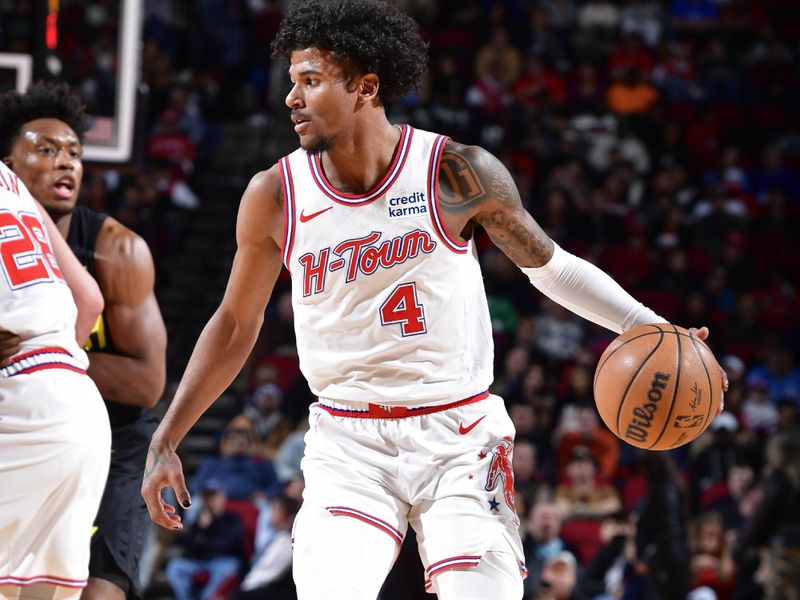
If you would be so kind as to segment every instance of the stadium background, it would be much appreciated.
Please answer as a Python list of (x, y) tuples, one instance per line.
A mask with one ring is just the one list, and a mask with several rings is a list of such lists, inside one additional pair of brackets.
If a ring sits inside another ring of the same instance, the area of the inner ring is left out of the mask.
[[(685, 536), (685, 565), (700, 551), (692, 533), (711, 512), (723, 519), (717, 553), (724, 564), (763, 496), (767, 440), (778, 432), (797, 432), (800, 397), (798, 290), (800, 267), (800, 115), (798, 108), (800, 10), (792, 2), (732, 0), (540, 0), (406, 0), (402, 5), (417, 19), (430, 46), (430, 75), (423, 89), (390, 109), (391, 120), (448, 134), (460, 142), (480, 144), (498, 155), (515, 177), (525, 205), (556, 242), (604, 268), (638, 298), (677, 324), (711, 327), (711, 344), (731, 378), (724, 417), (696, 443), (669, 453), (687, 493), (687, 513), (679, 525)], [(129, 0), (0, 0), (0, 54), (31, 57), (32, 78), (67, 80), (84, 99), (94, 119), (89, 141), (100, 149), (120, 140), (121, 65), (135, 53), (131, 149), (88, 161), (80, 201), (111, 214), (147, 239), (157, 264), (157, 293), (169, 333), (169, 384), (156, 412), (164, 412), (200, 330), (221, 298), (234, 250), (233, 226), (239, 198), (250, 176), (296, 146), (283, 100), (289, 85), (284, 66), (269, 59), (269, 45), (285, 8), (275, 0), (146, 0), (140, 7), (134, 47), (121, 44)], [(576, 438), (591, 447), (595, 438), (609, 441), (580, 419), (581, 407), (591, 405), (591, 373), (611, 334), (547, 302), (484, 237), (478, 237), (496, 341), (496, 391), (505, 397), (530, 460), (518, 468), (521, 522), (534, 499), (562, 484)], [(297, 441), (311, 396), (296, 367), (287, 274), (283, 272), (257, 345), (242, 375), (196, 427), (180, 449), (189, 474), (217, 451), (223, 428), (267, 389), (279, 398), (278, 427), (252, 448), (267, 460), (289, 460), (279, 472), (284, 484), (297, 478), (283, 440)], [(615, 489), (626, 512), (641, 511), (648, 477), (640, 454), (613, 440), (612, 460), (598, 460), (604, 481)], [(173, 534), (152, 531), (144, 576), (150, 598), (172, 597), (163, 574), (163, 563), (182, 550)], [(695, 584), (710, 584), (719, 599), (759, 598), (761, 575), (741, 569), (732, 575), (689, 573)], [(598, 531), (579, 532), (583, 572), (602, 545)], [(13, 87), (20, 69), (0, 67), (0, 87)], [(416, 593), (398, 583), (386, 598), (411, 598)], [(732, 472), (748, 481), (734, 483)]]

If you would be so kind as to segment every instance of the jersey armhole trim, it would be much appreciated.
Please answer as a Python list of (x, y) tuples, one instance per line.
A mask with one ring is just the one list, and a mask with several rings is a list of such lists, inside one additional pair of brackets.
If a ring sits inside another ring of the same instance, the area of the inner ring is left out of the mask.
[(295, 231), (295, 211), (294, 190), (289, 159), (286, 155), (280, 161), (279, 166), (281, 177), (281, 185), (284, 196), (283, 211), (284, 230), (283, 241), (283, 263), (291, 274), (290, 260), (294, 243)]
[(449, 138), (446, 136), (438, 136), (434, 143), (429, 164), (428, 175), (428, 196), (432, 223), (437, 235), (447, 248), (457, 254), (466, 254), (470, 244), (460, 242), (448, 232), (439, 210), (439, 188), (438, 183), (441, 159), (443, 152), (444, 145)]

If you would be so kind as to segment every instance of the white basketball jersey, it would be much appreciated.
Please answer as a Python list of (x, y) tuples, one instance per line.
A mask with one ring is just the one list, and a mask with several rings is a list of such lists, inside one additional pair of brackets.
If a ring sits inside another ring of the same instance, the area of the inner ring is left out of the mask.
[(0, 273), (0, 329), (11, 331), (22, 337), (22, 351), (54, 346), (65, 349), (85, 367), (89, 362), (75, 340), (75, 325), (77, 310), (71, 293), (60, 272), (41, 216), (30, 194), (18, 177), (5, 165), (0, 162)]
[(299, 150), (280, 160), (285, 201), (283, 259), (292, 276), (292, 298), (300, 367), (315, 395), (334, 400), (410, 406), (441, 404), (487, 391), (493, 376), (493, 346), (489, 313), (479, 263), (472, 242), (464, 243), (447, 232), (438, 210), (438, 169), (446, 137), (405, 126), (388, 173), (367, 194), (357, 195), (337, 191), (324, 175), (319, 155)]

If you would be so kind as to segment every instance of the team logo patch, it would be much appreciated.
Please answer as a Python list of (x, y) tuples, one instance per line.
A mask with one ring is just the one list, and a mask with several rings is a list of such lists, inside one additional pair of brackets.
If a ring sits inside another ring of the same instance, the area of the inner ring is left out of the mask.
[(509, 437), (504, 437), (492, 450), (492, 457), (488, 472), (485, 487), (485, 491), (493, 491), (498, 485), (498, 478), (502, 487), (503, 496), (508, 506), (515, 515), (514, 480), (512, 464), (513, 446), (513, 440)]
[(391, 218), (399, 218), (417, 215), (423, 215), (428, 213), (427, 203), (423, 192), (415, 192), (409, 195), (389, 198), (387, 202), (388, 206), (388, 216)]

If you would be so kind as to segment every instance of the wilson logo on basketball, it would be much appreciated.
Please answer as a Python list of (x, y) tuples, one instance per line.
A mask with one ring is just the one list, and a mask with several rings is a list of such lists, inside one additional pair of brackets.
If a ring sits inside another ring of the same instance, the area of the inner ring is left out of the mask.
[(670, 378), (670, 374), (660, 372), (656, 372), (647, 395), (647, 402), (642, 406), (638, 406), (633, 409), (633, 417), (628, 425), (625, 437), (641, 443), (646, 441), (648, 437), (653, 418), (657, 410), (659, 401), (661, 400), (663, 390), (666, 389), (667, 383)]

